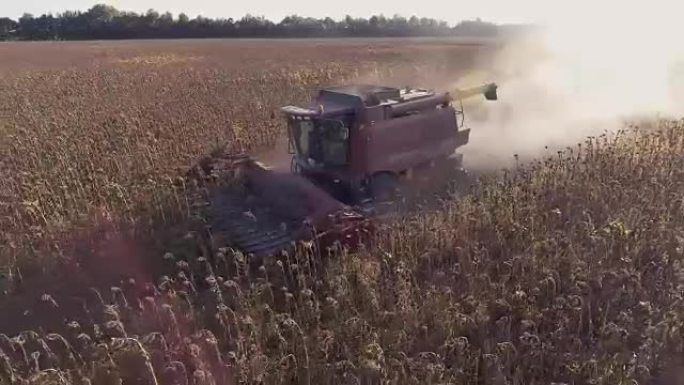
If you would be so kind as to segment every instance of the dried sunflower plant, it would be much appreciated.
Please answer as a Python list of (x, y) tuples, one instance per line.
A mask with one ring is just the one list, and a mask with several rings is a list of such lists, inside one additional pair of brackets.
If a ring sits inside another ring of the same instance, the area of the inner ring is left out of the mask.
[[(359, 251), (335, 249), (327, 259), (306, 245), (256, 267), (252, 258), (228, 247), (206, 248), (201, 237), (185, 236), (163, 244), (164, 250), (148, 257), (160, 259), (157, 279), (148, 283), (131, 276), (105, 288), (97, 285), (74, 292), (41, 292), (38, 301), (26, 305), (30, 312), (19, 314), (14, 328), (0, 335), (0, 385), (30, 384), (205, 385), (243, 384), (674, 384), (684, 353), (684, 156), (684, 121), (659, 121), (647, 129), (631, 126), (615, 134), (590, 137), (575, 146), (501, 174), (481, 179), (468, 196), (446, 199), (437, 210), (426, 210), (386, 223), (372, 243)], [(208, 69), (150, 69), (132, 74), (125, 68), (101, 68), (89, 75), (67, 71), (23, 75), (2, 87), (18, 116), (1, 148), (9, 153), (1, 188), (17, 200), (2, 206), (4, 222), (14, 230), (3, 243), (13, 263), (5, 273), (4, 290), (31, 289), (20, 263), (29, 247), (51, 239), (97, 209), (133, 222), (153, 219), (169, 223), (192, 213), (178, 168), (222, 137), (233, 152), (269, 142), (280, 128), (270, 116), (275, 105), (305, 96), (305, 87), (354, 74), (349, 66), (239, 76)], [(183, 71), (182, 86), (164, 87), (158, 78), (180, 81), (173, 71)], [(228, 92), (239, 96), (244, 103), (222, 99)], [(35, 258), (42, 260), (44, 250), (35, 246)]]

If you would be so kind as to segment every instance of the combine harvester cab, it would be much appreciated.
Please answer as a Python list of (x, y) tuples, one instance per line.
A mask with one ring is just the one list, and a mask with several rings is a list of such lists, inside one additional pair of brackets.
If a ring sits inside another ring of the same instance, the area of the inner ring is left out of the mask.
[(462, 103), (456, 106), (452, 103), (483, 94), (486, 100), (498, 100), (497, 84), (491, 83), (474, 88), (441, 93), (423, 89), (407, 88), (402, 89), (375, 85), (358, 85), (335, 87), (321, 90), (310, 107), (288, 106), (281, 108), (288, 122), (290, 150), (292, 157), (292, 172), (304, 176), (342, 202), (352, 205), (391, 200), (400, 180), (409, 178), (419, 170), (433, 169), (436, 163), (450, 163), (454, 158), (460, 167), (460, 155), (456, 153), (458, 148), (468, 143), (470, 130), (463, 128), (464, 111)]

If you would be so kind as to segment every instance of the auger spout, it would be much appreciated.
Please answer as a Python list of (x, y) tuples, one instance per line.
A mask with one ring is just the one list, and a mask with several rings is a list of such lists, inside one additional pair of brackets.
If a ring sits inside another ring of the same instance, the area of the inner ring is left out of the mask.
[(478, 95), (483, 94), (487, 100), (493, 101), (498, 100), (498, 96), (497, 92), (498, 86), (496, 83), (491, 83), (480, 86), (466, 89), (455, 89), (449, 92), (452, 100), (461, 100), (470, 98)]

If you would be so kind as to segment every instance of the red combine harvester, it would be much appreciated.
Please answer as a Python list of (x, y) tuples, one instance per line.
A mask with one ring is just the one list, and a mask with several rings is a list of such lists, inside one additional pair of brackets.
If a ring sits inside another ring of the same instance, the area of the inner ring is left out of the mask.
[(455, 150), (468, 143), (470, 130), (463, 128), (463, 99), (483, 94), (487, 100), (497, 100), (497, 85), (493, 83), (471, 89), (440, 93), (421, 89), (405, 89), (368, 85), (357, 85), (322, 89), (309, 107), (288, 106), (281, 108), (288, 122), (289, 146), (292, 160), (290, 172), (277, 172), (246, 156), (215, 159), (203, 167), (206, 172), (219, 172), (219, 178), (233, 182), (212, 191), (208, 213), (212, 233), (222, 244), (260, 258), (277, 254), (299, 241), (314, 241), (322, 247), (338, 242), (349, 245), (360, 241), (358, 235), (367, 232), (371, 217), (366, 209), (381, 201), (392, 201), (402, 180), (410, 180), (417, 174), (438, 164), (461, 168), (461, 157)]

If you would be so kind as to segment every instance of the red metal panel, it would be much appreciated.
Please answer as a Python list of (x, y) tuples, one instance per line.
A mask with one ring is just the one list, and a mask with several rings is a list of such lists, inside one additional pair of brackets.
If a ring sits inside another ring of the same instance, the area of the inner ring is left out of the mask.
[(454, 109), (450, 107), (427, 112), (379, 122), (369, 127), (369, 136), (367, 144), (367, 156), (366, 173), (371, 174), (378, 171), (388, 171), (399, 172), (441, 156), (447, 156), (453, 153), (458, 146), (462, 135), (458, 135)]

